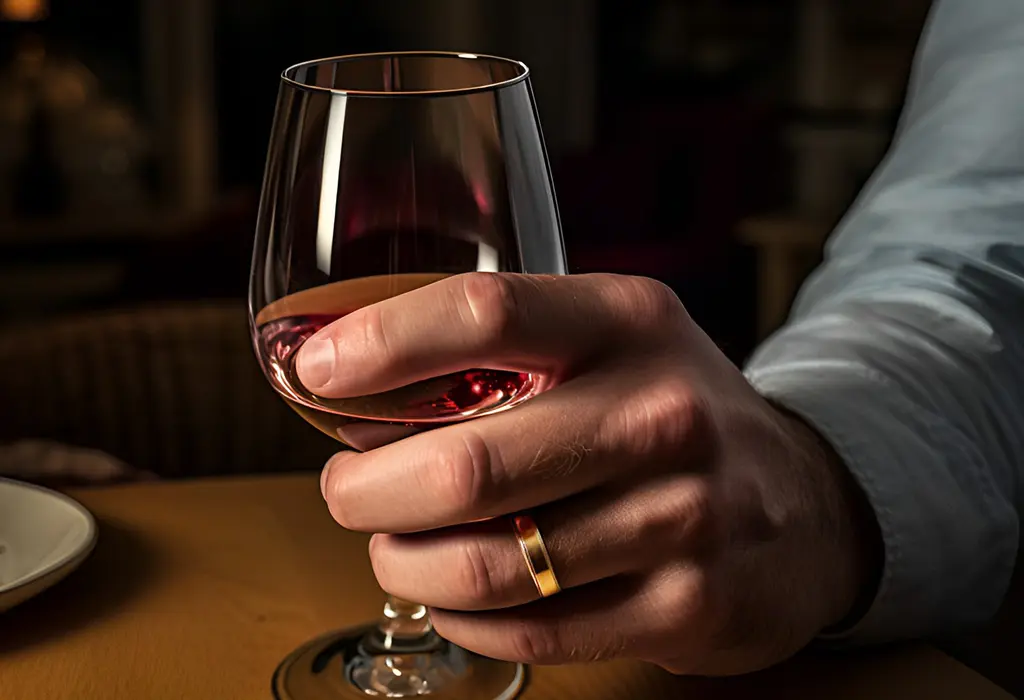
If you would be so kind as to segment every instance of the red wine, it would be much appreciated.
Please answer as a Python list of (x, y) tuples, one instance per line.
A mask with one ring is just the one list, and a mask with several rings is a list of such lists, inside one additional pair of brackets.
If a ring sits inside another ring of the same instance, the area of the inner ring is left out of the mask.
[[(483, 416), (508, 408), (535, 394), (539, 388), (536, 378), (528, 373), (495, 369), (470, 369), (426, 380), (386, 392), (357, 398), (325, 399), (307, 390), (297, 378), (294, 359), (305, 340), (333, 321), (364, 306), (436, 281), (444, 275), (418, 275), (406, 274), (346, 280), (291, 295), (271, 304), (256, 316), (256, 341), (258, 353), (273, 387), (305, 419), (326, 434), (359, 449), (364, 449), (423, 429)], [(392, 431), (366, 430), (361, 424), (381, 424), (406, 428)]]

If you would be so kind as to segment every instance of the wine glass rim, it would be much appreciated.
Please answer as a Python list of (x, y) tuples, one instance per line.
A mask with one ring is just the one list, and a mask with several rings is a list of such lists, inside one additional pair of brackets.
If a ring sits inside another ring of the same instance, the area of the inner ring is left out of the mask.
[[(281, 73), (281, 80), (291, 87), (312, 92), (318, 92), (349, 96), (386, 98), (399, 98), (466, 95), (475, 93), (495, 91), (518, 84), (528, 79), (530, 75), (530, 69), (524, 62), (493, 55), (468, 52), (421, 50), (419, 51), (391, 51), (349, 54), (310, 60), (291, 65)], [(369, 59), (390, 57), (427, 57), (452, 59), (494, 61), (516, 67), (520, 74), (506, 80), (459, 88), (428, 90), (401, 90), (385, 91), (333, 88), (309, 84), (291, 77), (301, 69), (317, 66)]]

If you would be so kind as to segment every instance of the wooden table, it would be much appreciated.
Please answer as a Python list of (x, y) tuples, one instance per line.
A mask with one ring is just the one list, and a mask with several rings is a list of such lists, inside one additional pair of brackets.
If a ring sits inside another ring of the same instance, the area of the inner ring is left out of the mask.
[[(341, 530), (327, 516), (314, 475), (146, 484), (76, 492), (100, 522), (100, 545), (80, 570), (53, 589), (0, 617), (0, 697), (4, 700), (233, 700), (269, 698), (270, 677), (278, 662), (297, 645), (331, 628), (367, 621), (378, 613), (382, 600), (367, 560), (366, 537)], [(807, 655), (774, 670), (746, 678), (715, 681), (677, 678), (642, 663), (616, 662), (574, 667), (535, 668), (526, 700), (641, 700), (663, 698), (740, 700), (744, 698), (914, 700), (996, 700), (1010, 697), (983, 677), (927, 646), (873, 651), (846, 656)]]

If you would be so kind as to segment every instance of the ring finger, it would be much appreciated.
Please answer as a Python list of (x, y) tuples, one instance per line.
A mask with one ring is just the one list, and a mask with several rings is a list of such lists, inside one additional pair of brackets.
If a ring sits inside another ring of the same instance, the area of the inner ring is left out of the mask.
[[(622, 574), (641, 570), (663, 558), (666, 547), (676, 552), (692, 540), (693, 520), (687, 525), (686, 493), (697, 489), (666, 488), (665, 482), (653, 482), (624, 493), (612, 485), (529, 511), (542, 535), (560, 587), (569, 589)], [(437, 531), (399, 535), (374, 535), (369, 551), (377, 579), (385, 592), (435, 608), (462, 611), (482, 611), (518, 606), (540, 597), (508, 516)], [(674, 477), (675, 481), (688, 481), (691, 477)]]

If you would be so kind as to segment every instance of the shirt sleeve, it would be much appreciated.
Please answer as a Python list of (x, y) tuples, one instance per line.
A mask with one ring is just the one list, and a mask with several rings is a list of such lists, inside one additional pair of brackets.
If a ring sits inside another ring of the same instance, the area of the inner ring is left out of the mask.
[(877, 516), (885, 546), (884, 569), (873, 604), (861, 620), (839, 636), (856, 644), (951, 633), (994, 616), (1006, 592), (1016, 559), (1024, 472), (1024, 2), (1017, 0), (938, 0), (933, 8), (915, 64), (904, 112), (891, 150), (826, 247), (826, 261), (805, 286), (786, 325), (758, 349), (745, 370), (750, 382), (765, 396), (803, 417), (833, 445), (865, 492)]

